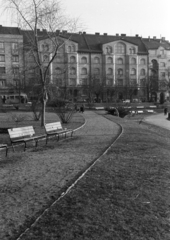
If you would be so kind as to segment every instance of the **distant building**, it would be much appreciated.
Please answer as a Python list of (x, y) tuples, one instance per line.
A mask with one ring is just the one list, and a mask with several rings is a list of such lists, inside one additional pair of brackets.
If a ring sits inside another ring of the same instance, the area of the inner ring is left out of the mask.
[[(57, 56), (50, 67), (49, 76), (49, 81), (62, 89), (67, 88), (69, 99), (75, 100), (92, 97), (93, 99), (97, 98), (101, 100), (110, 101), (114, 99), (140, 99), (144, 101), (148, 99), (159, 102), (169, 98), (170, 59), (170, 43), (165, 38), (157, 39), (154, 37), (143, 38), (139, 36), (126, 36), (126, 34), (117, 34), (113, 36), (106, 34), (100, 35), (99, 33), (89, 34), (85, 32), (75, 33), (69, 33), (66, 31), (56, 31), (59, 41), (63, 41), (62, 47), (60, 47)], [(33, 59), (29, 55), (26, 47), (28, 31), (24, 31), (18, 28), (4, 27), (0, 26), (0, 93), (2, 94), (8, 91), (14, 91), (19, 83), (22, 87), (31, 81), (36, 81), (37, 75)], [(38, 32), (42, 39), (39, 41), (44, 67), (52, 56), (49, 52), (50, 44), (50, 40), (42, 36), (47, 31), (43, 30)]]

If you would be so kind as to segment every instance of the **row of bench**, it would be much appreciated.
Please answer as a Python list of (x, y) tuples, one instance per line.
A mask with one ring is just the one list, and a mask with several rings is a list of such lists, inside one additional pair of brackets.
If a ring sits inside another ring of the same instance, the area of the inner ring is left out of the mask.
[[(8, 129), (8, 131), (13, 151), (15, 151), (14, 146), (15, 144), (22, 143), (24, 144), (24, 152), (26, 149), (26, 143), (30, 141), (34, 141), (35, 143), (36, 148), (38, 144), (38, 140), (44, 138), (45, 136), (46, 140), (46, 145), (48, 142), (48, 138), (49, 140), (50, 136), (55, 136), (59, 140), (60, 135), (64, 135), (65, 139), (68, 133), (69, 135), (69, 132), (72, 138), (73, 133), (73, 129), (69, 129), (65, 128), (62, 127), (61, 122), (55, 122), (53, 123), (49, 123), (45, 125), (45, 131), (46, 135), (37, 136), (35, 135), (35, 131), (33, 126), (30, 126), (15, 128)], [(8, 148), (7, 144), (0, 144), (0, 148), (5, 148), (6, 150), (6, 157), (8, 152)]]

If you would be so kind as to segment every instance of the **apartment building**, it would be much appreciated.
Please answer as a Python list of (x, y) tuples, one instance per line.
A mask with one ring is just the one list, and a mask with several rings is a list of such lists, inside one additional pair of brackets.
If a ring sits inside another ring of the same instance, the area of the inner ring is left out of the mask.
[(20, 70), (23, 69), (24, 64), (23, 57), (23, 37), (20, 32), (20, 28), (8, 27), (4, 27), (0, 24), (0, 95), (6, 94), (11, 92), (15, 92), (19, 84), (24, 84), (19, 81), (20, 78), (24, 83), (24, 77), (23, 75), (21, 79), (20, 73)]
[[(144, 100), (151, 99), (155, 102), (169, 98), (169, 90), (168, 86), (170, 74), (170, 43), (165, 38), (157, 39), (154, 37), (143, 38), (138, 35), (132, 36), (126, 36), (126, 34), (116, 34), (113, 36), (103, 33), (87, 34), (86, 32), (72, 33), (65, 31), (56, 31), (56, 39), (61, 43), (56, 56), (49, 69), (49, 81), (60, 89), (67, 89), (69, 99), (76, 100), (80, 98), (88, 98), (93, 88), (93, 99), (97, 95), (101, 100), (125, 99), (130, 97)], [(1, 83), (0, 88), (1, 92), (8, 89), (10, 84), (15, 84), (17, 77), (17, 73), (20, 74), (20, 69), (25, 68), (29, 69), (28, 73), (21, 75), (25, 84), (30, 81), (34, 82), (36, 79), (36, 73), (31, 66), (35, 66), (33, 60), (27, 53), (22, 46), (28, 41), (26, 32), (17, 28), (10, 28), (0, 26), (0, 68), (2, 72), (0, 79)], [(41, 51), (42, 59), (44, 63), (44, 68), (48, 63), (49, 59), (54, 55), (51, 50), (51, 40), (46, 37), (42, 37), (39, 42)], [(45, 30), (39, 31), (40, 36), (44, 36)], [(18, 53), (14, 55), (13, 49), (18, 49)]]

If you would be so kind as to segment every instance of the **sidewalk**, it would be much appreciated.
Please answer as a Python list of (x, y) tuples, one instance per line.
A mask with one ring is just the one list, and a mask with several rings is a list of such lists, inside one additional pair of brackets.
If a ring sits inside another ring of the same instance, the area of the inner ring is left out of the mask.
[(162, 114), (158, 114), (150, 116), (144, 119), (144, 121), (155, 125), (158, 126), (159, 126), (166, 129), (170, 130), (170, 120), (167, 119), (168, 115), (164, 115), (164, 113), (160, 113)]

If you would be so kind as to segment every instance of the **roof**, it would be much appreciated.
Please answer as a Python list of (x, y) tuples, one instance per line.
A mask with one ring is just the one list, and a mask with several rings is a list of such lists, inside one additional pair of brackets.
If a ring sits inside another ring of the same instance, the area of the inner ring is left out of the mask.
[(5, 25), (5, 27), (1, 25), (0, 26), (0, 34), (6, 34), (17, 35), (21, 35), (20, 29), (17, 27), (6, 27)]
[(162, 46), (163, 47), (167, 50), (170, 49), (170, 45), (169, 41), (167, 41), (161, 38), (162, 39), (150, 38), (143, 38), (142, 40), (148, 50), (157, 49)]
[(112, 36), (114, 35), (109, 35), (103, 34), (105, 35), (93, 34), (83, 34), (85, 33), (79, 34), (74, 34), (76, 33), (71, 34), (67, 33), (63, 33), (63, 34), (59, 35), (66, 38), (67, 36), (67, 39), (70, 34), (70, 40), (71, 40), (78, 43), (79, 49), (79, 51), (86, 51), (99, 52), (99, 54), (102, 50), (102, 45), (105, 44), (116, 41), (121, 40), (138, 46), (138, 53), (143, 53), (147, 54), (147, 49), (141, 39), (141, 37), (131, 37), (123, 35), (117, 36), (118, 35)]

